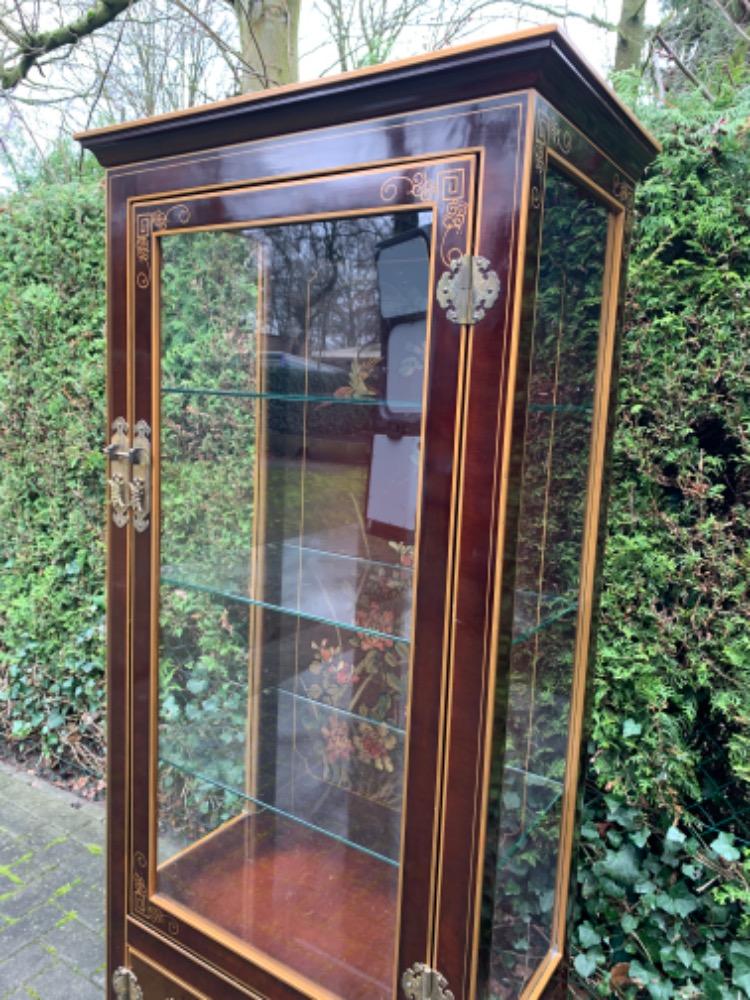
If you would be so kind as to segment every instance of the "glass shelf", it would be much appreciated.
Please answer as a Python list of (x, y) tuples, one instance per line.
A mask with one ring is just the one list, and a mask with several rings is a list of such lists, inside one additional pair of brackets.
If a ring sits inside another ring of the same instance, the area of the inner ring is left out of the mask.
[[(343, 553), (333, 552), (294, 542), (269, 543), (240, 564), (227, 561), (221, 553), (212, 553), (210, 563), (167, 564), (163, 567), (162, 584), (176, 589), (183, 588), (238, 602), (389, 642), (408, 643), (411, 624), (410, 598), (412, 567)], [(277, 599), (273, 600), (251, 596), (251, 566), (261, 561), (265, 567), (266, 585)], [(397, 583), (390, 598), (381, 598), (373, 603), (367, 598), (368, 585), (377, 590), (385, 583)]]
[(300, 544), (297, 542), (285, 541), (281, 543), (268, 543), (268, 549), (277, 548), (279, 544), (285, 549), (299, 550), (303, 552), (320, 556), (357, 562), (364, 564), (368, 567), (383, 567), (389, 570), (395, 570), (406, 576), (412, 575), (413, 567), (387, 561), (326, 550), (313, 546)]
[(198, 395), (212, 397), (267, 400), (290, 403), (331, 404), (344, 404), (356, 406), (382, 406), (394, 411), (409, 411), (417, 413), (422, 409), (422, 401), (390, 400), (377, 396), (358, 396), (327, 394), (309, 394), (274, 392), (259, 392), (244, 390), (213, 388), (163, 386), (160, 391), (165, 395)]
[(185, 589), (236, 602), (252, 607), (257, 607), (265, 610), (299, 618), (338, 629), (354, 632), (358, 634), (400, 643), (410, 643), (408, 637), (309, 612), (302, 609), (280, 605), (258, 599), (210, 585), (202, 584), (192, 580), (178, 578), (164, 574), (161, 578), (161, 584), (176, 589)]
[[(286, 810), (201, 772), (194, 768), (160, 754), (159, 760), (161, 764), (174, 769), (185, 776), (222, 791), (237, 799), (251, 804), (261, 810), (286, 819), (307, 829), (315, 832), (393, 867), (398, 868), (400, 862), (351, 839), (323, 827), (293, 812)], [(530, 817), (524, 828), (509, 839), (497, 860), (498, 869), (502, 868), (529, 840), (562, 798), (563, 792), (563, 783), (519, 768), (506, 766), (504, 770), (513, 784), (526, 783), (533, 790), (526, 808)], [(504, 781), (504, 791), (508, 790), (508, 783)]]
[(174, 769), (184, 775), (202, 783), (218, 789), (236, 798), (256, 806), (261, 810), (283, 818), (332, 840), (352, 848), (356, 851), (374, 858), (390, 866), (399, 868), (399, 861), (382, 854), (359, 843), (316, 824), (295, 813), (288, 811), (245, 792), (232, 787), (224, 782), (201, 773), (195, 769), (160, 754), (159, 759), (161, 764)]
[[(334, 617), (303, 608), (253, 598), (239, 591), (242, 586), (229, 578), (227, 586), (199, 582), (191, 577), (210, 571), (195, 567), (190, 574), (180, 572), (181, 568), (168, 567), (169, 572), (162, 574), (161, 583), (172, 588), (190, 590), (229, 600), (338, 629), (388, 641), (410, 644), (409, 635), (369, 627), (347, 620), (342, 616)], [(543, 613), (538, 621), (530, 621), (536, 614), (537, 595), (528, 592), (517, 594), (512, 645), (519, 645), (563, 619), (577, 612), (579, 601), (561, 596), (545, 595), (542, 599)], [(316, 558), (337, 559), (347, 562), (364, 564), (369, 567), (380, 567), (410, 575), (413, 569), (375, 560), (368, 560), (349, 555), (326, 552), (292, 543), (283, 543), (279, 545), (268, 545), (269, 549), (278, 548), (305, 553)], [(301, 597), (303, 590), (308, 593), (308, 588), (301, 586), (299, 590)], [(523, 599), (533, 603), (530, 611)], [(409, 614), (408, 608), (405, 612), (406, 619)]]
[(364, 715), (330, 704), (321, 701), (282, 685), (266, 687), (262, 693), (269, 696), (278, 692), (322, 711), (329, 711), (344, 718), (375, 727), (383, 727), (388, 731), (395, 734), (400, 738), (405, 737), (405, 729), (383, 720), (379, 720), (370, 716)]

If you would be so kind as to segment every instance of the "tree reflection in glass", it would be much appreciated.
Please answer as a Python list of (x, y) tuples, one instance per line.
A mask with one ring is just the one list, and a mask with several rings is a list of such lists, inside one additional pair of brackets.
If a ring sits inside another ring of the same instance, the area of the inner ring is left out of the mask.
[(158, 823), (158, 890), (244, 942), (262, 950), (347, 1000), (387, 1000), (392, 983), (409, 679), (412, 591), (429, 263), (429, 213), (406, 212), (254, 228), (177, 234), (161, 238), (160, 605)]

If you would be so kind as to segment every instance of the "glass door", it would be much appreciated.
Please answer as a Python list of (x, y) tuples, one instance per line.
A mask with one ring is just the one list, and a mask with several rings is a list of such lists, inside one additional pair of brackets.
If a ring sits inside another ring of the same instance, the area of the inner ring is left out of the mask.
[(443, 636), (450, 566), (456, 400), (460, 376), (460, 332), (433, 303), (436, 280), (470, 244), (473, 161), (455, 160), (136, 205), (132, 217), (136, 432), (152, 441), (151, 481), (142, 485), (140, 518), (135, 518), (132, 740), (132, 914), (212, 961), (266, 990), (271, 977), (287, 986), (271, 995), (383, 1000), (395, 996), (398, 973), (428, 955), (444, 672)]

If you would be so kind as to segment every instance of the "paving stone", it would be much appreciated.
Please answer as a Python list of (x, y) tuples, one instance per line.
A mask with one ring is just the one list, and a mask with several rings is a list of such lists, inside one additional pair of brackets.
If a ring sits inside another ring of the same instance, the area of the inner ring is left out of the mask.
[(22, 917), (35, 907), (48, 902), (50, 895), (48, 886), (42, 881), (31, 882), (17, 888), (15, 892), (6, 899), (0, 898), (0, 915), (12, 918)]
[(4, 835), (0, 837), (0, 866), (10, 865), (18, 859), (24, 853), (22, 847), (22, 841), (17, 837), (12, 837)]
[(39, 818), (32, 817), (29, 812), (16, 804), (13, 790), (4, 789), (2, 812), (0, 812), (0, 826), (5, 834), (9, 834), (16, 837), (29, 838), (39, 826)]
[(100, 964), (89, 973), (89, 979), (98, 987), (103, 990), (105, 990), (107, 965), (106, 960), (106, 949), (103, 945)]
[(20, 880), (19, 884), (30, 885), (44, 879), (59, 866), (59, 862), (54, 855), (46, 856), (38, 852), (28, 850), (22, 854), (11, 868), (11, 875)]
[(101, 990), (88, 980), (71, 969), (61, 962), (56, 962), (24, 985), (28, 997), (37, 1000), (102, 1000), (103, 995)]
[(28, 942), (35, 942), (40, 941), (53, 931), (61, 917), (60, 909), (50, 904), (46, 904), (32, 910), (31, 912), (0, 929), (0, 955), (10, 955)]
[(90, 806), (90, 810), (87, 814), (86, 822), (76, 826), (72, 834), (74, 838), (84, 843), (102, 847), (105, 838), (106, 824), (106, 813), (102, 803), (95, 803)]
[(93, 931), (76, 919), (71, 919), (45, 936), (45, 943), (55, 949), (56, 956), (68, 965), (87, 977), (95, 974), (101, 967), (105, 959), (105, 946), (102, 934)]
[(58, 897), (56, 901), (61, 908), (75, 912), (78, 920), (95, 933), (103, 934), (105, 926), (105, 908), (101, 882), (95, 885), (86, 885), (81, 882), (71, 887), (70, 891), (63, 896)]
[(85, 846), (72, 839), (67, 839), (62, 843), (54, 844), (41, 851), (34, 852), (30, 860), (14, 870), (20, 873), (32, 872), (35, 867), (46, 868), (55, 868), (60, 870), (59, 878), (61, 883), (72, 880), (76, 877), (82, 878), (88, 883), (103, 879), (103, 864), (101, 858), (92, 856)]
[[(50, 830), (60, 830), (70, 834), (80, 827), (88, 825), (88, 816), (86, 812), (81, 812), (87, 805), (84, 801), (79, 799), (72, 802), (61, 801), (55, 799), (45, 804), (44, 821), (45, 827)], [(50, 837), (54, 836), (54, 832)]]
[(104, 994), (104, 810), (0, 763), (0, 986), (0, 1000), (59, 1000), (101, 1000)]
[(10, 957), (0, 961), (0, 997), (22, 985), (40, 971), (52, 965), (53, 959), (45, 949), (38, 942), (30, 943), (19, 949)]

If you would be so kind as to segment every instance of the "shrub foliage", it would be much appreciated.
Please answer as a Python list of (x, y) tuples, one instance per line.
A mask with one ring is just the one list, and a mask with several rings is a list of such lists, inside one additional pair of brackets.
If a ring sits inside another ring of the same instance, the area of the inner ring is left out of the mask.
[(695, 97), (683, 97), (675, 108), (641, 111), (665, 147), (638, 193), (638, 221), (630, 273), (612, 489), (594, 693), (591, 778), (601, 793), (590, 796), (579, 855), (579, 925), (573, 936), (575, 971), (597, 995), (729, 998), (750, 995), (750, 854), (741, 850), (750, 837), (750, 605), (748, 601), (750, 446), (750, 173), (748, 122), (750, 93), (746, 89), (725, 112)]
[(0, 213), (0, 450), (3, 470), (0, 487), (0, 733), (24, 750), (36, 749), (49, 763), (66, 759), (98, 771), (103, 754), (103, 511), (101, 446), (104, 434), (104, 223), (102, 190), (98, 180), (57, 185), (43, 184), (9, 201)]

